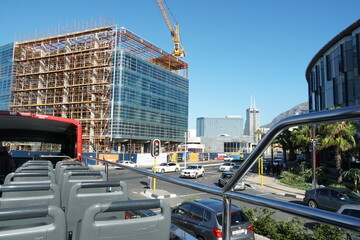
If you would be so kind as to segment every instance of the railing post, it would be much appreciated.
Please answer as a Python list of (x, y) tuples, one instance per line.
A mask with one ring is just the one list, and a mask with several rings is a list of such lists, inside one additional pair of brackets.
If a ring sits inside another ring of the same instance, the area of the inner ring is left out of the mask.
[(231, 236), (230, 230), (231, 228), (231, 200), (228, 196), (224, 195), (223, 196), (223, 205), (222, 224), (222, 239), (225, 240), (230, 240)]
[(105, 163), (105, 167), (106, 181), (110, 180), (109, 179), (109, 171), (108, 173), (109, 169), (108, 170), (109, 166), (108, 163)]

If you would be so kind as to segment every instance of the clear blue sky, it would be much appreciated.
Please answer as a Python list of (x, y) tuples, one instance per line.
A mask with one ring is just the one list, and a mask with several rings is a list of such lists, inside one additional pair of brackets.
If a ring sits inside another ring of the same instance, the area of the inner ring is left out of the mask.
[[(187, 53), (185, 60), (189, 63), (190, 96), (189, 109), (189, 128), (196, 128), (196, 117), (223, 117), (227, 115), (242, 115), (245, 120), (246, 110), (250, 105), (251, 95), (256, 99), (256, 107), (260, 109), (261, 125), (271, 122), (274, 117), (298, 104), (307, 101), (307, 83), (305, 77), (305, 69), (316, 52), (337, 34), (359, 18), (360, 0), (182, 0), (166, 0), (180, 26), (183, 45)], [(103, 18), (113, 18), (115, 23), (132, 31), (165, 50), (172, 51), (172, 39), (155, 0), (71, 0), (56, 1), (42, 0), (25, 0), (9, 1), (3, 0), (1, 4), (0, 25), (0, 45), (14, 41), (15, 36), (46, 31), (80, 22), (96, 20)]]

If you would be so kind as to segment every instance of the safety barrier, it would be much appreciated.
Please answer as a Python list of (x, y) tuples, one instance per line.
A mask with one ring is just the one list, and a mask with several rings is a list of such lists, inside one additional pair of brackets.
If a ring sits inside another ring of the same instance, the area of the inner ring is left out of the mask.
[[(297, 204), (250, 194), (243, 192), (235, 192), (233, 189), (237, 182), (242, 179), (255, 163), (256, 161), (276, 137), (279, 134), (284, 130), (296, 126), (335, 122), (339, 121), (360, 120), (360, 105), (318, 112), (314, 112), (306, 114), (298, 115), (284, 119), (273, 126), (267, 134), (262, 139), (257, 146), (249, 156), (243, 163), (232, 179), (221, 190), (221, 188), (184, 180), (164, 175), (153, 173), (142, 169), (120, 165), (125, 168), (138, 173), (171, 183), (196, 190), (216, 195), (221, 196), (223, 200), (223, 240), (229, 240), (231, 236), (230, 227), (230, 210), (231, 200), (234, 199), (253, 204), (283, 211), (291, 214), (331, 225), (360, 233), (360, 221), (348, 216), (307, 207)], [(121, 166), (115, 163), (104, 160), (87, 157), (83, 157), (106, 164), (105, 169), (110, 165)]]

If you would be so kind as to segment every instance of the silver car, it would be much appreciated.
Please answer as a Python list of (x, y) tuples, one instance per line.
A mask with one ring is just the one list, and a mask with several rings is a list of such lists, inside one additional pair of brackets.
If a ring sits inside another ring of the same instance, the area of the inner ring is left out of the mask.
[[(219, 187), (223, 187), (234, 175), (234, 172), (223, 172), (218, 180), (218, 185)], [(236, 185), (234, 189), (235, 190), (245, 190), (245, 182), (242, 180), (240, 180)]]

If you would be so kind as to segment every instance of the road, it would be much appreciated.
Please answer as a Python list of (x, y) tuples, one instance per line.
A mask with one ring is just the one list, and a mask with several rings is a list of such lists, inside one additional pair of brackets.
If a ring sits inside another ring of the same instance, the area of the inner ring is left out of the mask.
[[(150, 181), (148, 177), (126, 169), (116, 169), (109, 167), (109, 180), (122, 180), (127, 183), (129, 191), (129, 197), (132, 199), (144, 199), (148, 198), (143, 192), (148, 189)], [(166, 198), (171, 207), (175, 206), (187, 199), (194, 198), (215, 198), (220, 199), (219, 196), (201, 192), (191, 189), (166, 182), (165, 181), (157, 180), (156, 188), (159, 189), (164, 190), (172, 194), (176, 194), (176, 197), (172, 198)], [(205, 176), (197, 179), (188, 179), (188, 181), (193, 181), (212, 186), (217, 186), (217, 182), (220, 174), (217, 170), (219, 166), (213, 165), (204, 165), (205, 169)], [(264, 196), (266, 197), (279, 199), (279, 200), (295, 202), (301, 204), (301, 202), (292, 198), (276, 195), (269, 193), (256, 190), (248, 186), (244, 191), (251, 194)], [(284, 220), (294, 217), (291, 215), (277, 210), (273, 216), (276, 220)], [(232, 203), (240, 207), (253, 208), (258, 207), (256, 205), (233, 200)], [(180, 173), (163, 173), (169, 176), (175, 177), (179, 177)], [(251, 175), (255, 173), (247, 173)]]

